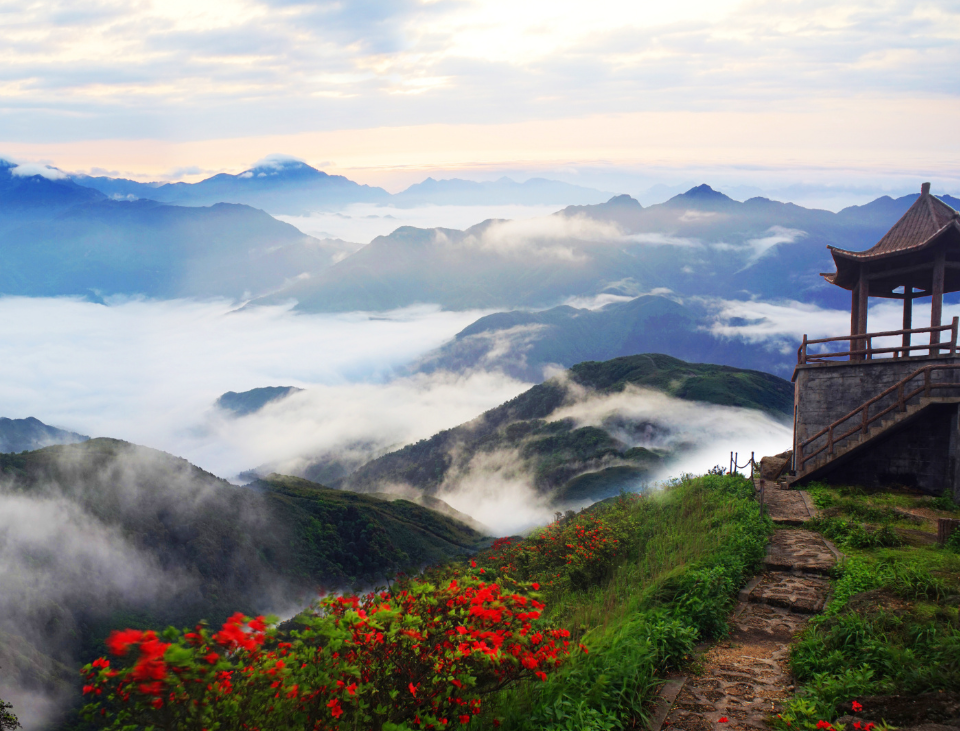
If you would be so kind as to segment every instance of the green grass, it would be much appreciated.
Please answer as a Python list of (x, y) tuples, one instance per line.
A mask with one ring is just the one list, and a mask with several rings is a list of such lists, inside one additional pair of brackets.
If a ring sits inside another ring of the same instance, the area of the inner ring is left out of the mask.
[[(622, 550), (590, 584), (574, 590), (568, 582), (556, 580), (552, 567), (528, 571), (527, 580), (556, 581), (545, 589), (549, 621), (573, 629), (590, 652), (578, 655), (546, 682), (526, 685), (501, 694), (491, 702), (487, 718), (501, 717), (505, 729), (538, 731), (640, 728), (646, 721), (647, 705), (662, 672), (686, 664), (697, 642), (726, 634), (728, 617), (736, 601), (736, 591), (759, 569), (772, 525), (759, 517), (750, 482), (738, 476), (708, 476), (676, 482), (655, 495), (631, 500), (610, 500), (602, 508), (601, 518), (624, 540)], [(582, 514), (565, 525), (564, 535), (570, 537), (586, 517)]]
[[(847, 558), (835, 570), (833, 598), (823, 614), (813, 619), (791, 651), (791, 667), (802, 687), (783, 715), (782, 728), (814, 729), (818, 720), (834, 721), (841, 713), (840, 704), (865, 696), (909, 695), (960, 688), (960, 618), (956, 609), (960, 585), (960, 554), (934, 545), (882, 545), (879, 535), (897, 535), (895, 529), (903, 520), (891, 508), (925, 507), (940, 511), (951, 508), (945, 500), (936, 505), (930, 498), (893, 493), (870, 493), (850, 487), (832, 488), (818, 484), (811, 489), (816, 504), (831, 515), (809, 525), (842, 544)], [(872, 521), (871, 533), (859, 521)]]

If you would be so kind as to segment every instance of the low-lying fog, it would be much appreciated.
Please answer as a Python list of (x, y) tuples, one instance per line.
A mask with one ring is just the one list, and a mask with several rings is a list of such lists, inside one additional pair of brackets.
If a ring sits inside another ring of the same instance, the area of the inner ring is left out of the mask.
[[(109, 436), (168, 451), (228, 479), (262, 464), (293, 472), (312, 458), (341, 456), (354, 463), (466, 421), (526, 390), (530, 385), (495, 372), (477, 371), (463, 375), (440, 373), (396, 377), (397, 370), (445, 342), (486, 312), (445, 312), (427, 305), (385, 313), (299, 314), (284, 306), (236, 310), (233, 302), (115, 298), (102, 305), (78, 299), (2, 297), (0, 305), (4, 336), (0, 341), (0, 417), (37, 417), (43, 422), (91, 436)], [(697, 472), (726, 461), (729, 450), (762, 454), (789, 447), (787, 428), (774, 428), (752, 416), (724, 416), (687, 404), (669, 406), (646, 397), (643, 408), (661, 411), (668, 420), (684, 412), (682, 432), (701, 445), (673, 470)], [(794, 302), (717, 302), (720, 318), (714, 332), (748, 337), (760, 346), (793, 348), (811, 322), (830, 323), (830, 334), (842, 332), (848, 315)], [(215, 400), (226, 391), (241, 391), (264, 386), (294, 386), (306, 389), (251, 415), (236, 419), (214, 407)], [(897, 328), (898, 310), (884, 302), (871, 309), (871, 329)], [(500, 498), (480, 504), (461, 498), (458, 508), (482, 512), (486, 522), (503, 510)], [(736, 327), (718, 324), (735, 315), (740, 318)], [(945, 320), (960, 307), (948, 305)], [(545, 510), (534, 510), (538, 519), (548, 514)]]
[(319, 238), (334, 238), (365, 244), (377, 236), (388, 235), (401, 226), (411, 226), (421, 228), (439, 227), (463, 230), (488, 219), (509, 219), (514, 220), (548, 216), (565, 207), (559, 204), (541, 205), (522, 205), (512, 204), (475, 206), (453, 205), (432, 205), (404, 208), (357, 203), (346, 207), (340, 211), (318, 212), (304, 216), (275, 215), (277, 219), (287, 222), (309, 235)]
[[(485, 312), (442, 312), (431, 306), (374, 314), (303, 315), (278, 306), (237, 311), (229, 301), (113, 299), (104, 306), (76, 299), (0, 297), (0, 321), (4, 322), (4, 336), (0, 341), (0, 415), (15, 418), (33, 416), (47, 423), (91, 436), (114, 437), (171, 452), (227, 479), (265, 462), (285, 462), (320, 444), (327, 448), (364, 441), (383, 447), (414, 441), (470, 419), (520, 393), (530, 385), (497, 374), (479, 373), (462, 377), (443, 374), (392, 379), (394, 369), (435, 348)], [(231, 419), (212, 405), (222, 393), (266, 386), (297, 386), (307, 390), (252, 416)]]

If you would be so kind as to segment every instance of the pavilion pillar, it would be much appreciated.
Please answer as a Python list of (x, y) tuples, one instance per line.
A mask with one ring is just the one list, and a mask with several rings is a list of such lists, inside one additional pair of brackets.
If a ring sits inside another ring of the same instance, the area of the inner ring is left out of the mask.
[[(945, 248), (941, 248), (935, 256), (932, 277), (931, 328), (941, 327), (942, 322), (942, 308), (945, 274)], [(930, 356), (939, 356), (939, 349), (932, 346), (940, 342), (940, 331), (932, 331), (930, 338)]]
[[(857, 330), (858, 334), (863, 335), (867, 333), (868, 297), (869, 295), (869, 283), (867, 279), (866, 267), (861, 264), (859, 283), (857, 289), (857, 297), (858, 301), (857, 310), (858, 319), (857, 326)], [(866, 350), (868, 346), (868, 341), (865, 337), (857, 342), (857, 350)], [(868, 354), (862, 354), (857, 357), (857, 360), (864, 360), (868, 358)]]
[[(850, 348), (851, 351), (858, 350), (858, 341), (854, 336), (859, 335), (859, 282), (851, 289), (851, 324), (850, 335), (851, 333)], [(851, 360), (858, 360), (859, 356), (851, 355)]]
[[(906, 331), (912, 329), (912, 313), (913, 287), (907, 284), (904, 288), (903, 317), (903, 330)], [(903, 348), (902, 357), (909, 357), (910, 353), (911, 339), (911, 334), (905, 331), (902, 336), (902, 344)]]

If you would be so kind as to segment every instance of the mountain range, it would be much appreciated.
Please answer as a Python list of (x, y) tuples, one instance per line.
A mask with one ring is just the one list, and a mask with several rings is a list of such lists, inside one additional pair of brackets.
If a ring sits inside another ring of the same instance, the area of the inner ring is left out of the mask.
[(17, 176), (15, 167), (0, 161), (0, 293), (31, 296), (141, 294), (153, 297), (212, 296), (243, 298), (274, 291), (299, 276), (322, 269), (361, 246), (337, 240), (317, 240), (253, 207), (218, 202), (208, 207), (175, 206), (144, 199), (131, 201), (113, 200), (98, 191), (78, 185), (68, 178), (52, 179), (40, 174)]
[(268, 160), (238, 174), (221, 173), (196, 183), (145, 183), (119, 178), (71, 175), (72, 182), (98, 191), (112, 198), (129, 199), (142, 198), (179, 205), (206, 206), (221, 202), (244, 204), (263, 209), (277, 215), (304, 215), (314, 212), (339, 209), (354, 203), (370, 203), (404, 208), (427, 205), (472, 205), (597, 203), (607, 199), (611, 194), (580, 186), (538, 178), (517, 182), (505, 177), (492, 181), (478, 182), (459, 179), (436, 180), (430, 177), (394, 195), (381, 188), (358, 184), (342, 176), (330, 175), (294, 159), (277, 158)]
[[(632, 297), (659, 289), (683, 296), (742, 298), (752, 296), (777, 299), (785, 296), (826, 306), (846, 307), (848, 295), (824, 282), (818, 273), (833, 269), (827, 245), (859, 250), (875, 244), (917, 197), (886, 198), (835, 213), (757, 198), (739, 203), (703, 184), (664, 203), (645, 208), (628, 196), (617, 196), (602, 204), (568, 207), (546, 218), (515, 221), (489, 220), (465, 230), (401, 227), (324, 270), (254, 303), (273, 303), (295, 299), (303, 311), (387, 310), (419, 303), (435, 303), (450, 309), (489, 308), (545, 308), (574, 297), (592, 297), (604, 293)], [(960, 206), (960, 200), (944, 195), (946, 203)]]
[[(626, 297), (667, 289), (681, 297), (790, 298), (830, 306), (846, 306), (844, 294), (818, 276), (832, 267), (827, 244), (857, 250), (873, 245), (916, 198), (883, 198), (834, 213), (756, 197), (740, 203), (702, 184), (661, 204), (644, 207), (627, 195), (614, 196), (605, 202), (571, 205), (550, 216), (525, 220), (488, 220), (464, 230), (404, 226), (365, 245), (310, 237), (245, 202), (267, 207), (270, 200), (294, 201), (328, 191), (331, 205), (342, 206), (346, 195), (376, 203), (388, 194), (295, 162), (275, 159), (237, 175), (218, 175), (196, 184), (150, 184), (106, 178), (69, 177), (49, 168), (39, 172), (0, 162), (0, 294), (75, 295), (145, 294), (154, 297), (223, 296), (267, 304), (296, 300), (303, 311), (387, 310), (427, 302), (451, 309), (544, 309), (574, 298), (611, 294)], [(528, 195), (594, 197), (600, 193), (548, 180), (479, 182), (426, 180), (397, 195), (411, 205), (430, 200), (461, 202), (489, 195), (513, 201)], [(956, 207), (960, 201), (946, 195), (942, 200)], [(112, 199), (146, 195), (136, 200)]]
[(5, 417), (0, 417), (0, 453), (11, 453), (36, 450), (44, 447), (61, 444), (73, 444), (89, 440), (89, 437), (70, 431), (47, 425), (32, 416), (22, 419), (12, 419)]

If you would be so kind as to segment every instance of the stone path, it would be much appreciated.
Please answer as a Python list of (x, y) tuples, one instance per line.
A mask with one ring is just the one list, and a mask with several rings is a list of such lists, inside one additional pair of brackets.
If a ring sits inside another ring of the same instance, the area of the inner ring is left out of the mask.
[[(777, 531), (771, 539), (765, 564), (767, 570), (745, 586), (731, 621), (731, 634), (711, 647), (702, 655), (702, 673), (685, 679), (672, 704), (663, 701), (670, 711), (654, 715), (652, 729), (679, 729), (685, 731), (768, 729), (765, 719), (782, 711), (783, 700), (791, 695), (794, 688), (788, 665), (789, 647), (794, 637), (806, 624), (811, 615), (821, 611), (828, 598), (830, 583), (825, 577), (840, 555), (827, 541), (812, 531), (785, 528)], [(787, 497), (768, 504), (772, 516), (800, 521), (802, 508), (807, 519), (815, 513), (808, 500)], [(722, 716), (728, 720), (721, 727), (716, 724)], [(672, 682), (673, 695), (680, 682)]]
[[(800, 526), (808, 520), (816, 515), (817, 511), (812, 502), (808, 493), (798, 490), (786, 489), (775, 483), (764, 481), (763, 490), (763, 499), (765, 511), (777, 525), (791, 525)], [(761, 482), (758, 478), (756, 484), (759, 492)]]

